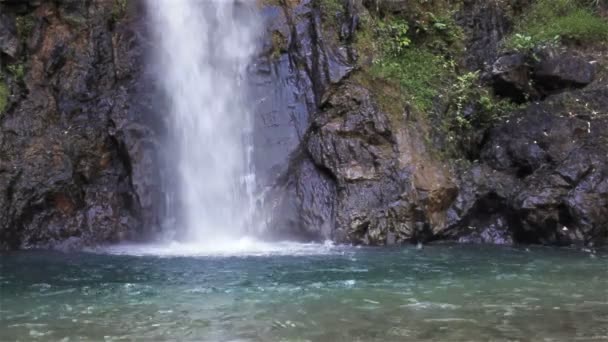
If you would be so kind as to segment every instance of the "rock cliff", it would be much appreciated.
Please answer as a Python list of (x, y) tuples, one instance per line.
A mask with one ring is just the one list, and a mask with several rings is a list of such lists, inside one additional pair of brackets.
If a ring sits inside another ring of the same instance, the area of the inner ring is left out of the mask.
[[(255, 110), (255, 164), (258, 180), (267, 190), (260, 207), (269, 215), (268, 234), (274, 237), (373, 245), (440, 240), (507, 244), (522, 243), (602, 245), (608, 237), (608, 39), (590, 43), (581, 33), (561, 32), (563, 40), (550, 42), (521, 22), (547, 1), (294, 0), (259, 0), (260, 12), (267, 30), (258, 57), (250, 68)], [(146, 33), (144, 7), (142, 1), (20, 1), (0, 0), (0, 52), (1, 56), (0, 113), (0, 248), (76, 247), (132, 239), (147, 239), (159, 230), (164, 214), (160, 144), (164, 133), (162, 105), (145, 67), (147, 49), (155, 48)], [(585, 12), (605, 21), (606, 8), (601, 3)], [(595, 34), (604, 32), (600, 22)]]

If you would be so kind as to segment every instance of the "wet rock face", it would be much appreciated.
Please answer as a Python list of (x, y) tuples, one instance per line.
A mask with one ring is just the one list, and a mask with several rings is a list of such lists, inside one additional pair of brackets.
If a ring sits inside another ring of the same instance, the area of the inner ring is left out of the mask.
[(366, 242), (376, 244), (385, 242), (387, 227), (379, 227), (379, 216), (386, 215), (377, 211), (386, 209), (389, 203), (397, 201), (407, 183), (405, 175), (399, 175), (396, 169), (396, 153), (387, 115), (378, 110), (367, 89), (352, 85), (346, 85), (331, 96), (325, 105), (325, 110), (316, 117), (310, 131), (306, 149), (316, 166), (330, 174), (335, 181), (338, 190), (334, 205), (336, 217), (335, 224), (334, 239), (343, 242)]
[(551, 96), (541, 103), (535, 104), (491, 130), (483, 149), (481, 164), (467, 171), (462, 178), (460, 195), (450, 210), (450, 216), (456, 229), (446, 231), (458, 234), (468, 235), (464, 240), (479, 237), (483, 240), (483, 233), (468, 234), (465, 228), (495, 231), (504, 231), (497, 222), (506, 222), (511, 238), (516, 242), (560, 245), (577, 244), (599, 245), (606, 243), (608, 236), (608, 143), (608, 121), (605, 111), (608, 105), (608, 92), (604, 86)]
[[(488, 131), (479, 147), (481, 157), (473, 165), (452, 170), (434, 156), (425, 140), (428, 126), (407, 113), (388, 113), (378, 99), (384, 88), (357, 82), (358, 54), (351, 45), (362, 11), (399, 12), (407, 8), (408, 1), (345, 1), (344, 11), (332, 18), (333, 24), (327, 26), (318, 1), (304, 0), (264, 6), (261, 10), (267, 29), (261, 53), (251, 67), (252, 98), (257, 100), (255, 110), (254, 163), (257, 180), (266, 195), (260, 205), (267, 217), (271, 237), (375, 245), (385, 245), (442, 239), (471, 243), (493, 243), (600, 244), (608, 242), (608, 121), (606, 114), (608, 95), (605, 84), (586, 86), (596, 78), (597, 67), (584, 56), (566, 51), (543, 51), (534, 58), (516, 54), (498, 56), (499, 42), (512, 26), (503, 8), (496, 2), (466, 0), (457, 19), (467, 33), (465, 67), (488, 72), (498, 94), (525, 103), (531, 98), (540, 100)], [(0, 0), (0, 41), (1, 67), (12, 95), (0, 120), (0, 248), (76, 247), (150, 236), (163, 218), (158, 156), (163, 126), (160, 117), (163, 106), (152, 83), (142, 68), (146, 47), (144, 16), (138, 2), (131, 2), (127, 15), (118, 19), (110, 1), (67, 1), (59, 2)], [(16, 26), (16, 16), (29, 18), (27, 35), (20, 36)], [(22, 77), (6, 72), (9, 65), (24, 65)], [(521, 6), (529, 0), (511, 0), (512, 6)]]
[[(410, 145), (413, 135), (403, 126), (395, 125), (378, 106), (369, 90), (357, 84), (346, 82), (332, 91), (317, 112), (296, 155), (291, 161), (289, 171), (275, 190), (278, 196), (273, 217), (282, 219), (271, 225), (274, 235), (287, 236), (294, 234), (300, 237), (315, 240), (329, 239), (343, 243), (382, 245), (429, 239), (434, 235), (433, 228), (440, 229), (443, 223), (442, 213), (455, 195), (455, 189), (441, 168), (431, 160), (404, 162), (402, 154), (406, 153), (417, 154), (415, 147)], [(433, 174), (432, 180), (424, 179), (423, 173)]]
[[(543, 51), (534, 60), (529, 56), (514, 54), (498, 57), (499, 43), (511, 26), (503, 7), (488, 2), (466, 1), (460, 22), (469, 33), (467, 67), (490, 71), (498, 93), (523, 103), (532, 98), (550, 97), (541, 104), (534, 105), (488, 132), (481, 147), (481, 160), (471, 167), (449, 173), (430, 154), (424, 142), (424, 128), (404, 117), (384, 113), (374, 96), (379, 89), (367, 88), (348, 77), (356, 62), (347, 39), (323, 26), (313, 2), (303, 1), (288, 9), (268, 9), (270, 27), (284, 39), (278, 54), (258, 64), (261, 78), (268, 87), (276, 86), (271, 104), (260, 106), (257, 140), (269, 144), (260, 151), (276, 151), (271, 162), (259, 162), (262, 178), (270, 187), (268, 202), (272, 235), (313, 240), (331, 239), (338, 242), (378, 245), (445, 239), (469, 243), (511, 244), (516, 243), (568, 244), (573, 243), (602, 243), (606, 238), (604, 178), (605, 146), (595, 148), (604, 131), (602, 118), (590, 123), (598, 130), (581, 136), (587, 121), (583, 115), (572, 114), (572, 103), (585, 102), (586, 107), (602, 112), (607, 105), (594, 97), (605, 99), (605, 93), (569, 92), (594, 80), (594, 68), (584, 57), (561, 51)], [(363, 1), (367, 9), (395, 13), (406, 7), (401, 2)], [(349, 17), (341, 18), (346, 24), (356, 22), (357, 11), (365, 10), (355, 6)], [(527, 1), (514, 1), (512, 6), (524, 6)]]
[(607, 235), (608, 195), (605, 188), (608, 166), (608, 148), (606, 143), (608, 135), (608, 121), (601, 114), (608, 104), (608, 93), (605, 88), (568, 93), (548, 99), (544, 103), (532, 106), (520, 117), (516, 117), (504, 126), (497, 127), (491, 134), (490, 143), (481, 155), (493, 168), (514, 173), (524, 181), (524, 190), (511, 200), (521, 216), (521, 231), (517, 232), (522, 241), (564, 244), (588, 242), (602, 243)]
[(457, 20), (460, 26), (465, 30), (467, 38), (466, 43), (468, 52), (463, 63), (471, 70), (487, 70), (497, 58), (500, 48), (500, 44), (502, 40), (510, 31), (512, 27), (511, 20), (505, 11), (506, 9), (504, 5), (494, 1), (474, 0), (466, 0), (463, 4), (463, 8), (457, 15)]
[(0, 13), (0, 52), (12, 58), (16, 58), (19, 51), (19, 40), (17, 36), (17, 31), (14, 18), (6, 13)]
[[(259, 60), (257, 79), (266, 87), (279, 86), (272, 92), (264, 91), (273, 100), (267, 106), (263, 101), (258, 108), (256, 141), (261, 142), (256, 170), (260, 181), (270, 186), (266, 205), (271, 218), (270, 235), (274, 237), (296, 237), (306, 240), (331, 240), (348, 243), (382, 245), (427, 238), (433, 235), (431, 222), (442, 224), (441, 210), (455, 190), (441, 167), (417, 157), (424, 155), (424, 145), (404, 117), (396, 122), (380, 109), (372, 91), (348, 79), (356, 63), (356, 53), (349, 44), (362, 7), (360, 2), (346, 2), (345, 11), (338, 20), (338, 25), (328, 26), (323, 23), (320, 10), (313, 1), (302, 1), (287, 9), (266, 8), (270, 39), (281, 42), (279, 52), (268, 41), (267, 58)], [(428, 165), (429, 178), (422, 177), (424, 164)], [(270, 161), (267, 152), (275, 151)]]
[(550, 93), (564, 89), (571, 88), (578, 88), (583, 87), (591, 83), (595, 79), (596, 69), (596, 64), (591, 63), (582, 56), (577, 55), (571, 52), (561, 52), (549, 50), (545, 50), (540, 53), (539, 61), (534, 70), (534, 80), (540, 89), (545, 93)]
[(516, 102), (523, 103), (529, 100), (536, 100), (541, 99), (549, 95), (572, 89), (581, 88), (593, 82), (597, 71), (597, 66), (586, 58), (571, 51), (560, 51), (552, 49), (544, 49), (531, 55), (520, 53), (514, 53), (501, 56), (494, 63), (491, 70), (496, 95), (509, 98)]
[(6, 72), (7, 64), (2, 67), (13, 95), (6, 111), (0, 118), (0, 248), (76, 247), (133, 238), (144, 233), (147, 226), (156, 222), (154, 202), (158, 181), (154, 171), (156, 132), (148, 125), (152, 111), (146, 108), (153, 101), (145, 96), (149, 91), (142, 88), (140, 64), (143, 50), (135, 32), (142, 29), (142, 23), (132, 20), (114, 21), (111, 2), (92, 1), (28, 3), (26, 7), (10, 2), (1, 5), (2, 17), (9, 16), (12, 22), (18, 14), (31, 28), (27, 36), (19, 38), (20, 57), (10, 55), (16, 49), (3, 46), (2, 53), (15, 57), (11, 63), (24, 69), (22, 77)]

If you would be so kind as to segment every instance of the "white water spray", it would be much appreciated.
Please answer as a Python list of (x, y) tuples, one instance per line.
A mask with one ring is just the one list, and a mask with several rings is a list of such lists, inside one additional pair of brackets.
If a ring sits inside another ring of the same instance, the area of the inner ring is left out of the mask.
[(254, 1), (220, 0), (148, 0), (150, 27), (155, 36), (154, 59), (155, 72), (169, 102), (169, 111), (166, 116), (170, 132), (168, 147), (173, 178), (176, 176), (178, 221), (184, 225), (185, 236), (189, 243), (217, 247), (243, 237), (253, 228), (254, 193), (255, 179), (250, 160), (252, 151), (252, 132), (251, 113), (247, 102), (246, 69), (254, 56), (259, 25)]

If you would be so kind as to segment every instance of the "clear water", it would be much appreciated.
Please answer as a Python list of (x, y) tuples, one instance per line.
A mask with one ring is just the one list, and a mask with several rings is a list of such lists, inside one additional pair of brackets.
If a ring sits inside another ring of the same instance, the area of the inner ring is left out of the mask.
[(247, 70), (256, 50), (257, 37), (260, 31), (256, 1), (212, 0), (146, 0), (147, 18), (155, 43), (150, 50), (150, 65), (167, 101), (166, 119), (169, 132), (165, 153), (169, 180), (176, 183), (167, 185), (170, 190), (175, 191), (172, 216), (180, 218), (179, 226), (184, 239), (212, 247), (229, 242), (247, 233), (247, 227), (257, 227), (252, 221), (254, 207), (255, 175), (251, 165), (252, 143), (251, 105), (248, 101)]
[[(44, 252), (22, 252), (1, 255), (0, 340), (107, 341), (121, 340), (260, 341), (340, 341), (507, 340), (583, 341), (608, 339), (608, 254), (599, 253), (595, 256), (580, 251), (539, 248), (523, 249), (465, 246), (432, 246), (424, 248), (379, 249), (283, 244), (217, 255), (208, 254), (180, 255), (179, 247), (115, 247), (99, 253), (64, 254)], [(186, 248), (182, 254), (197, 252)], [(130, 251), (138, 255), (126, 255)]]

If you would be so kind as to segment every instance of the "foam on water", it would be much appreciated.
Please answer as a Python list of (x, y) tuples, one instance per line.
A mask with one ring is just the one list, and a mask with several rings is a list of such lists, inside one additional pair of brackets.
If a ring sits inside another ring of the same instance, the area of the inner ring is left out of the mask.
[[(60, 340), (79, 341), (129, 340), (232, 341), (500, 341), (577, 341), (606, 340), (608, 336), (608, 319), (606, 263), (608, 255), (599, 251), (593, 260), (584, 252), (530, 247), (530, 253), (521, 249), (477, 246), (428, 246), (421, 251), (415, 248), (357, 248), (317, 244), (269, 243), (242, 238), (212, 254), (210, 248), (173, 244), (110, 247), (102, 253), (63, 253), (32, 251), (3, 254), (0, 288), (0, 341)], [(519, 274), (517, 278), (498, 279), (495, 274)], [(244, 255), (261, 255), (265, 257), (240, 257)], [(203, 257), (176, 257), (188, 254)], [(144, 256), (117, 255), (136, 253)], [(367, 272), (344, 272), (363, 269)], [(233, 254), (238, 257), (217, 257)]]
[(237, 240), (227, 239), (217, 239), (207, 243), (196, 242), (190, 243), (175, 242), (151, 244), (121, 244), (93, 250), (93, 252), (117, 255), (152, 256), (175, 257), (221, 257), (244, 256), (275, 256), (298, 255), (322, 255), (338, 253), (340, 248), (334, 245), (329, 241), (323, 244), (317, 243), (300, 243), (287, 241), (279, 242), (268, 242), (249, 237), (243, 237)]

